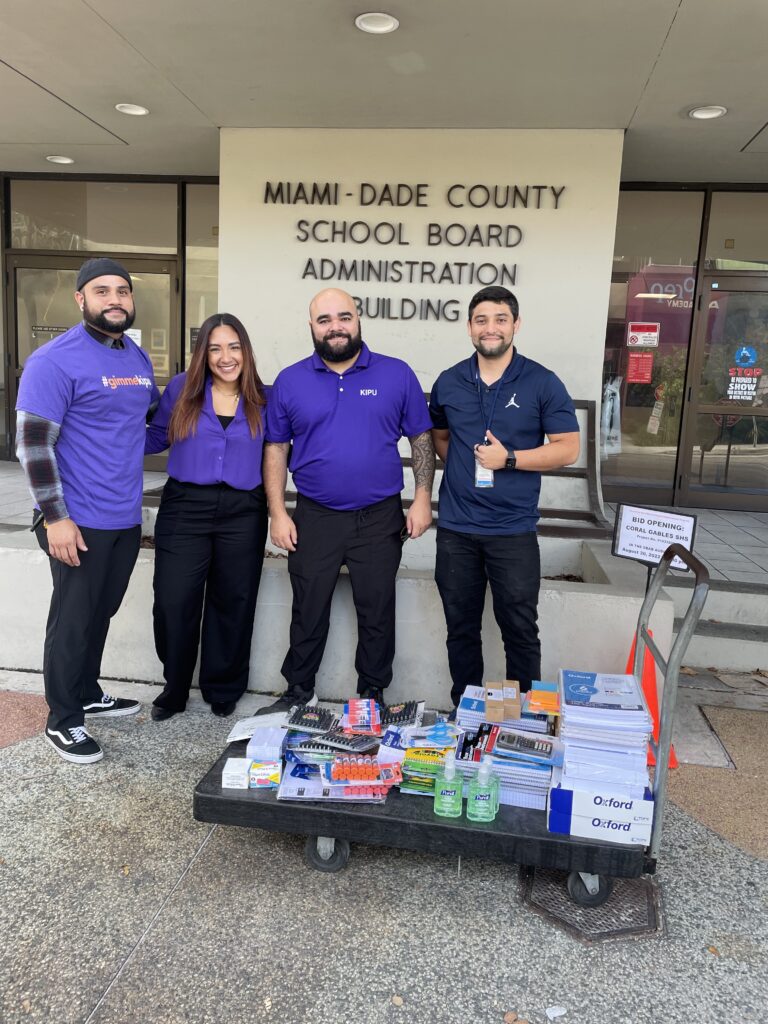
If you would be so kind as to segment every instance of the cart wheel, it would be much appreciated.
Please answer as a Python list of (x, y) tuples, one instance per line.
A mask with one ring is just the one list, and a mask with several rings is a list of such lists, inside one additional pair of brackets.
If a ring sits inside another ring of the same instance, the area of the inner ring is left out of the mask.
[(306, 842), (304, 852), (305, 860), (309, 866), (319, 871), (330, 873), (341, 871), (347, 866), (350, 854), (350, 846), (348, 841), (341, 839), (336, 839), (325, 837), (309, 836)]
[(580, 873), (574, 871), (569, 874), (567, 881), (568, 892), (573, 901), (580, 906), (589, 907), (596, 907), (602, 905), (609, 897), (613, 888), (613, 879), (602, 875), (590, 876), (595, 880), (598, 887), (596, 892), (590, 892)]

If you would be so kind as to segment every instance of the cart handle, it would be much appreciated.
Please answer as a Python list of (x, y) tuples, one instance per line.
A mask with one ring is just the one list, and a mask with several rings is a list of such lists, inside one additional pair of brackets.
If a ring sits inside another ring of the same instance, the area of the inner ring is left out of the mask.
[[(653, 786), (654, 814), (649, 855), (652, 861), (656, 861), (660, 847), (666, 801), (667, 779), (680, 668), (683, 658), (699, 620), (709, 591), (709, 573), (701, 561), (679, 543), (673, 543), (666, 549), (653, 575), (639, 614), (636, 637), (633, 673), (637, 679), (642, 679), (642, 668), (646, 646), (664, 675), (664, 687), (661, 707), (658, 743), (650, 741), (656, 759), (656, 768)], [(696, 574), (693, 593), (668, 659), (664, 658), (648, 631), (650, 616), (675, 556), (679, 558)]]

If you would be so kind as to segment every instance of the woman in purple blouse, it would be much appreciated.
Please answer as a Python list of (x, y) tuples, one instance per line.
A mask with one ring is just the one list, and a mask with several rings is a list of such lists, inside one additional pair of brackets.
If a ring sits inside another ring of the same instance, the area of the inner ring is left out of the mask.
[(261, 472), (266, 392), (257, 372), (250, 339), (242, 323), (231, 314), (218, 313), (203, 322), (188, 370), (170, 380), (147, 432), (145, 452), (152, 455), (170, 447), (167, 483), (164, 487), (155, 529), (154, 632), (157, 653), (164, 666), (165, 687), (152, 706), (152, 718), (158, 722), (185, 710), (200, 643), (200, 690), (216, 716), (230, 716), (247, 686), (251, 637), (267, 531), (268, 517)]

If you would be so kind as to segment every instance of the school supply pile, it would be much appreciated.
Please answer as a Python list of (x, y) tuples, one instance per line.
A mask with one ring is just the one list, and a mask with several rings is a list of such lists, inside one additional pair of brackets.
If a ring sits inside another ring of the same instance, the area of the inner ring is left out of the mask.
[[(464, 778), (466, 793), (470, 781), (475, 777), (484, 757), (490, 756), (493, 770), (499, 781), (499, 803), (506, 805), (544, 809), (551, 780), (551, 766), (541, 759), (522, 756), (509, 756), (504, 742), (498, 746), (498, 736), (504, 731), (498, 726), (485, 723), (477, 731), (465, 733), (455, 755), (457, 769)], [(522, 740), (531, 740), (526, 734), (518, 734)]]
[[(478, 686), (466, 686), (457, 710), (456, 723), (464, 730), (476, 730), (484, 723), (493, 721), (488, 716), (486, 704), (486, 688)], [(552, 719), (546, 714), (531, 710), (529, 694), (522, 694), (519, 717), (503, 717), (494, 723), (508, 725), (522, 731), (545, 733), (550, 731)], [(533, 686), (556, 686), (556, 684), (544, 684), (534, 683)]]

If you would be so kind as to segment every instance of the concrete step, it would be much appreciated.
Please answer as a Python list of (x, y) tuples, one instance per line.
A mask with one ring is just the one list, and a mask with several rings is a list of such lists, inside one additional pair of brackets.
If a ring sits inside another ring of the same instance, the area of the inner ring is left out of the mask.
[[(704, 617), (726, 623), (762, 625), (768, 622), (768, 586), (756, 584), (722, 580), (710, 580), (710, 589), (704, 609)], [(664, 587), (674, 603), (675, 615), (681, 617), (685, 614), (692, 592), (693, 580), (675, 577), (665, 582)]]
[[(736, 672), (751, 672), (758, 669), (768, 669), (768, 626), (725, 622), (705, 618), (701, 618), (683, 658), (684, 665), (700, 665), (718, 670)], [(682, 618), (675, 618), (674, 631), (675, 637), (682, 623)], [(705, 614), (709, 613), (709, 607), (705, 605)]]

